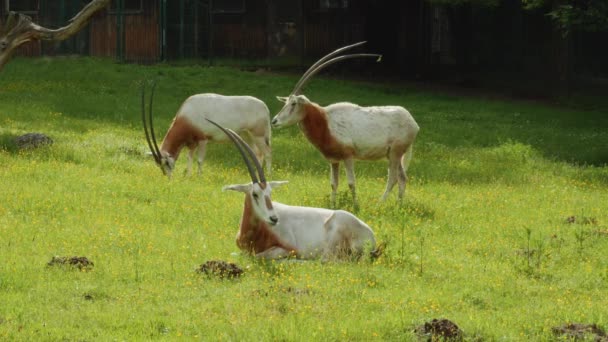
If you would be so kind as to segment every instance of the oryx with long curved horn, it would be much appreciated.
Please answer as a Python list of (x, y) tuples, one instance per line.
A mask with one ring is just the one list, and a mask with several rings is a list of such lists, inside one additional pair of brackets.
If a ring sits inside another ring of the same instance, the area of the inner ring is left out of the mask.
[(156, 163), (160, 167), (164, 174), (170, 177), (175, 167), (175, 163), (184, 147), (189, 148), (187, 174), (191, 172), (193, 155), (198, 150), (198, 173), (201, 173), (206, 150), (207, 142), (225, 142), (229, 140), (216, 126), (210, 124), (206, 119), (211, 119), (243, 135), (252, 145), (258, 158), (264, 159), (268, 173), (271, 168), (271, 140), (270, 113), (268, 107), (259, 99), (249, 96), (227, 96), (209, 93), (190, 96), (181, 106), (164, 138), (160, 149), (156, 141), (152, 120), (152, 106), (155, 83), (152, 87), (149, 103), (149, 112), (146, 116), (145, 107), (145, 85), (142, 85), (142, 119), (148, 145)]
[(376, 160), (384, 158), (389, 159), (388, 180), (382, 200), (386, 199), (395, 184), (399, 183), (399, 200), (403, 197), (407, 180), (406, 171), (412, 155), (412, 147), (420, 127), (409, 112), (401, 106), (382, 106), (364, 107), (346, 102), (337, 103), (324, 107), (311, 101), (301, 93), (303, 87), (315, 75), (329, 65), (348, 59), (366, 57), (373, 57), (380, 60), (381, 55), (373, 54), (356, 54), (336, 56), (347, 50), (361, 45), (366, 42), (360, 42), (336, 50), (323, 57), (309, 68), (300, 79), (288, 97), (276, 97), (285, 104), (271, 122), (272, 126), (278, 128), (298, 123), (306, 138), (320, 151), (331, 167), (330, 178), (332, 190), (331, 202), (334, 207), (338, 183), (340, 161), (344, 164), (355, 207), (358, 207), (355, 185), (354, 160)]
[(369, 226), (349, 212), (309, 207), (291, 206), (272, 201), (271, 190), (287, 181), (267, 181), (262, 168), (251, 148), (235, 132), (208, 120), (220, 129), (231, 139), (243, 158), (251, 178), (251, 183), (225, 186), (223, 190), (231, 190), (245, 193), (245, 201), (239, 231), (236, 238), (237, 247), (260, 258), (275, 259), (293, 256), (304, 259), (320, 258), (327, 259), (342, 259), (347, 257), (360, 256), (368, 248), (373, 258), (381, 254), (382, 248), (377, 248), (373, 232)]

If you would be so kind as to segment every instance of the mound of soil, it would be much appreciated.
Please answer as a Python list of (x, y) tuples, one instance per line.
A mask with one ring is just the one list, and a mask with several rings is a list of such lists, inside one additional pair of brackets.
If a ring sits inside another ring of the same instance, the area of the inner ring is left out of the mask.
[(205, 274), (209, 276), (216, 276), (220, 278), (235, 278), (239, 277), (243, 274), (243, 270), (233, 263), (228, 263), (224, 261), (212, 260), (200, 265), (200, 266), (197, 270), (197, 272)]
[(561, 336), (567, 339), (576, 340), (580, 340), (602, 342), (608, 342), (608, 337), (606, 334), (606, 332), (595, 324), (568, 323), (564, 325), (552, 328), (553, 333), (558, 336)]
[(45, 145), (49, 145), (53, 144), (53, 140), (49, 137), (44, 134), (40, 133), (28, 133), (15, 138), (15, 143), (19, 149), (32, 149), (40, 147)]
[(584, 216), (578, 217), (574, 216), (570, 216), (566, 219), (566, 223), (572, 224), (593, 225), (597, 225), (598, 223), (596, 218), (594, 217), (588, 217)]
[(432, 321), (426, 322), (422, 325), (416, 327), (415, 332), (421, 340), (430, 341), (462, 341), (463, 337), (463, 332), (456, 324), (451, 321), (447, 319), (433, 319)]
[(76, 256), (70, 257), (66, 257), (54, 256), (47, 264), (47, 266), (70, 266), (75, 267), (81, 270), (90, 270), (95, 264), (86, 257), (80, 257)]

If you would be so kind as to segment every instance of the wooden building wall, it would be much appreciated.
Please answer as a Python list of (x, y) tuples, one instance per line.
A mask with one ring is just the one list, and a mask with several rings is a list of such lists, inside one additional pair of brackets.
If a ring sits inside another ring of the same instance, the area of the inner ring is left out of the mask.
[[(159, 6), (157, 1), (148, 0), (143, 2), (143, 10), (140, 12), (125, 12), (124, 17), (124, 57), (126, 61), (146, 63), (156, 62), (160, 60), (160, 49)], [(117, 23), (118, 17), (116, 13), (109, 9), (97, 14), (90, 22), (90, 55), (108, 57), (116, 57), (118, 53), (117, 37), (118, 27)]]
[(324, 54), (342, 45), (363, 40), (366, 34), (366, 26), (364, 7), (365, 0), (350, 0), (348, 8), (321, 9), (319, 0), (300, 0), (287, 2), (283, 0), (245, 0), (245, 11), (241, 13), (212, 13), (212, 37), (213, 55), (217, 57), (267, 58), (279, 57), (314, 58)]
[[(117, 14), (108, 8), (102, 10), (94, 16), (89, 24), (74, 37), (62, 42), (45, 42), (35, 41), (24, 44), (17, 50), (16, 55), (21, 56), (32, 56), (66, 54), (79, 54), (108, 57), (117, 57)], [(125, 37), (124, 42), (124, 60), (145, 63), (156, 62), (160, 60), (159, 24), (159, 7), (158, 0), (144, 0), (142, 11), (125, 13), (124, 18)], [(70, 18), (82, 9), (82, 1), (76, 1), (62, 13), (55, 0), (40, 0), (35, 5), (40, 11), (27, 13), (34, 22), (46, 27), (53, 28), (65, 25)], [(6, 10), (6, 0), (0, 0), (0, 25), (3, 25), (7, 15)]]
[[(242, 58), (259, 59), (285, 57), (304, 65), (337, 47), (367, 39), (366, 51), (384, 54), (383, 62), (378, 67), (398, 75), (426, 78), (452, 71), (472, 71), (495, 70), (507, 72), (530, 72), (553, 73), (555, 68), (550, 62), (554, 59), (556, 45), (553, 24), (544, 12), (522, 11), (520, 0), (501, 0), (498, 7), (464, 5), (454, 6), (431, 3), (425, 0), (243, 0), (244, 7), (237, 11), (208, 10), (208, 0), (166, 0), (166, 46), (161, 51), (161, 17), (160, 0), (142, 0), (142, 11), (126, 13), (124, 17), (124, 60), (149, 64), (165, 58), (171, 59), (192, 58)], [(117, 57), (117, 15), (107, 8), (93, 17), (89, 26), (70, 41), (63, 43), (49, 43), (33, 42), (23, 45), (15, 54), (23, 56), (32, 56), (62, 54), (87, 54), (95, 56)], [(592, 74), (596, 71), (608, 72), (606, 65), (608, 33), (575, 32), (572, 39), (571, 61), (574, 67)], [(35, 22), (51, 27), (63, 25), (70, 16), (81, 9), (83, 0), (26, 0), (37, 4), (34, 11), (29, 12)], [(6, 19), (6, 0), (0, 0), (0, 23)], [(230, 0), (222, 4), (235, 4), (238, 0)], [(221, 0), (214, 0), (215, 5), (221, 4)], [(13, 2), (23, 7), (24, 2)]]
[(245, 11), (242, 13), (225, 13), (217, 12), (213, 13), (212, 22), (212, 43), (214, 56), (249, 58), (265, 58), (268, 52), (267, 39), (267, 5), (265, 0), (245, 0)]
[(304, 44), (306, 57), (311, 58), (315, 58), (323, 55), (333, 50), (337, 47), (365, 40), (366, 22), (366, 16), (364, 10), (364, 1), (358, 0), (352, 0), (348, 2), (348, 7), (324, 8), (320, 7), (320, 1), (304, 1), (303, 5), (304, 19)]

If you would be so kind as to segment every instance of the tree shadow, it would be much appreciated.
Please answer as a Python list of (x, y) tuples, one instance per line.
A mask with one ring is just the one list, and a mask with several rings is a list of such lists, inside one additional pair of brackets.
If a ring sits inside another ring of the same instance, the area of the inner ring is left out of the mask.
[(15, 141), (16, 137), (18, 136), (13, 134), (7, 133), (2, 133), (4, 134), (0, 134), (0, 150), (3, 150), (11, 154), (18, 154), (16, 153), (20, 150), (19, 149)]

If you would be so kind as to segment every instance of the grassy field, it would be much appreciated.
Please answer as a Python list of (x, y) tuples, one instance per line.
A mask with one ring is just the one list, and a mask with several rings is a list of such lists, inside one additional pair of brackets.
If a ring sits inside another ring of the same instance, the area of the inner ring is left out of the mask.
[[(222, 185), (248, 182), (248, 176), (232, 145), (210, 145), (203, 176), (183, 177), (184, 155), (177, 163), (176, 177), (169, 182), (145, 154), (145, 141), (140, 122), (139, 81), (154, 78), (158, 83), (154, 109), (157, 133), (161, 139), (181, 102), (195, 92), (254, 95), (267, 103), (274, 115), (281, 107), (275, 96), (289, 93), (298, 75), (248, 72), (219, 67), (134, 66), (93, 59), (15, 59), (0, 74), (0, 340), (47, 341), (139, 340), (326, 341), (415, 340), (414, 328), (435, 318), (447, 318), (460, 326), (467, 340), (500, 341), (556, 340), (551, 328), (571, 322), (608, 326), (608, 108), (601, 106), (576, 107), (420, 90), (415, 85), (368, 83), (320, 77), (304, 93), (320, 104), (349, 100), (363, 105), (396, 104), (408, 108), (421, 126), (410, 169), (406, 199), (400, 205), (394, 192), (386, 203), (378, 203), (386, 182), (386, 161), (356, 163), (361, 208), (358, 214), (388, 246), (383, 256), (372, 264), (366, 260), (353, 263), (287, 262), (262, 263), (240, 253), (234, 242), (244, 199), (239, 194), (221, 191)], [(295, 127), (273, 132), (273, 179), (291, 181), (273, 193), (275, 201), (296, 205), (327, 206), (329, 201), (329, 166)], [(222, 280), (195, 273), (197, 267), (210, 259), (234, 262), (246, 271), (238, 280)], [(53, 146), (19, 152), (13, 138), (28, 132), (44, 132), (54, 140)], [(85, 272), (71, 267), (46, 266), (53, 256), (85, 256), (95, 264)], [(352, 211), (344, 175), (338, 205)]]

